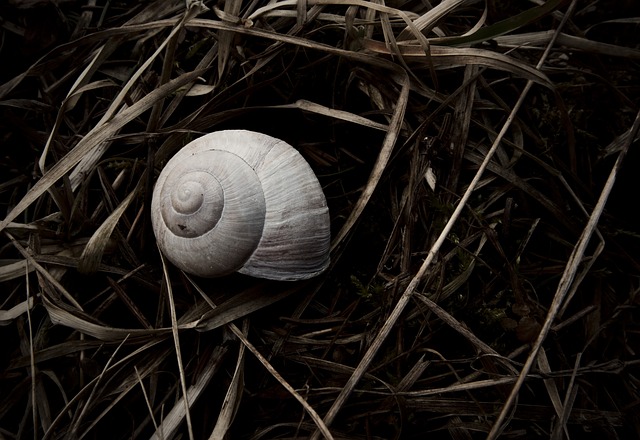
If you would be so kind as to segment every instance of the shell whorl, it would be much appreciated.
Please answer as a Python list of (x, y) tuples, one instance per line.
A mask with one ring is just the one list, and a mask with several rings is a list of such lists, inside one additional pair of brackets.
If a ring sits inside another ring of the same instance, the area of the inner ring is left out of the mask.
[(310, 167), (298, 152), (283, 141), (263, 134), (241, 130), (229, 130), (211, 133), (189, 143), (169, 161), (158, 178), (152, 198), (152, 222), (159, 248), (173, 264), (187, 272), (206, 277), (222, 276), (236, 271), (261, 278), (291, 280), (310, 278), (325, 270), (329, 262), (328, 250), (330, 237), (328, 208), (320, 186)]
[(161, 205), (161, 211), (164, 222), (176, 236), (192, 238), (196, 237), (215, 227), (220, 218), (224, 204), (224, 191), (217, 178), (205, 170), (198, 170), (176, 177), (177, 184), (169, 189), (170, 193), (169, 200)]

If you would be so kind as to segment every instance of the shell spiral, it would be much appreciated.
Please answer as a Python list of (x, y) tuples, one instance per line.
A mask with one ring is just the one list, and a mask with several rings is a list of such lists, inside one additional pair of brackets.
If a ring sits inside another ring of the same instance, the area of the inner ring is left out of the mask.
[(227, 130), (210, 133), (195, 140), (185, 146), (166, 164), (155, 185), (152, 198), (152, 226), (160, 250), (176, 266), (186, 272), (205, 277), (223, 276), (237, 271), (254, 277), (279, 280), (300, 280), (318, 275), (328, 267), (330, 234), (328, 206), (318, 180), (304, 158), (292, 147), (283, 141), (260, 133), (242, 130)]

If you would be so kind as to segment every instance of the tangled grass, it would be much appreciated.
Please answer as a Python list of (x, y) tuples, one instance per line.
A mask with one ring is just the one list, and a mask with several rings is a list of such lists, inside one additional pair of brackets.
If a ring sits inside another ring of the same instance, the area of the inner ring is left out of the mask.
[[(640, 218), (635, 211), (640, 90), (640, 18), (632, 16), (634, 2), (548, 0), (524, 2), (444, 0), (439, 3), (347, 0), (186, 2), (182, 0), (127, 2), (13, 0), (1, 6), (0, 134), (4, 153), (0, 161), (1, 248), (0, 253), (0, 438), (374, 438), (632, 438), (640, 436), (639, 346)], [(267, 282), (237, 275), (213, 280), (195, 279), (162, 262), (149, 226), (149, 192), (163, 163), (191, 138), (228, 127), (262, 131), (295, 145), (317, 173), (327, 197), (332, 219), (332, 265), (325, 275), (304, 283)]]

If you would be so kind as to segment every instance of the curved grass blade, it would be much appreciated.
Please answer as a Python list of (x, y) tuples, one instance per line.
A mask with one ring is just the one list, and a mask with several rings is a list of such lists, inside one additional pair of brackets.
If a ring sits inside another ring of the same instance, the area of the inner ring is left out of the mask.
[(125, 125), (148, 109), (157, 101), (183, 86), (193, 81), (204, 72), (197, 70), (182, 75), (159, 87), (131, 106), (117, 114), (110, 120), (92, 129), (72, 150), (53, 166), (41, 178), (9, 213), (5, 219), (0, 222), (0, 231), (4, 230), (7, 226), (11, 222), (84, 158), (91, 150), (114, 135)]

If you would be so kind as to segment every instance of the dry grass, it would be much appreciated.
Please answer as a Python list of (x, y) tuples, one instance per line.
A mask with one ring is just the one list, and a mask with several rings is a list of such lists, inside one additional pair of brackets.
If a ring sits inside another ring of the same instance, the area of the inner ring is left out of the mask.
[[(640, 218), (632, 207), (640, 184), (636, 171), (640, 92), (640, 19), (631, 15), (634, 2), (556, 0), (523, 2), (444, 0), (440, 3), (333, 0), (219, 3), (190, 1), (107, 2), (21, 1), (1, 5), (0, 94), (2, 157), (0, 167), (1, 240), (0, 261), (0, 438), (425, 438), (634, 438), (640, 436), (639, 324)], [(317, 173), (328, 199), (332, 221), (332, 266), (324, 276), (306, 282), (278, 283), (233, 276), (214, 280), (194, 279), (163, 263), (154, 244), (148, 213), (150, 190), (163, 163), (184, 144), (203, 133), (226, 128), (252, 129), (282, 138), (299, 149)]]

